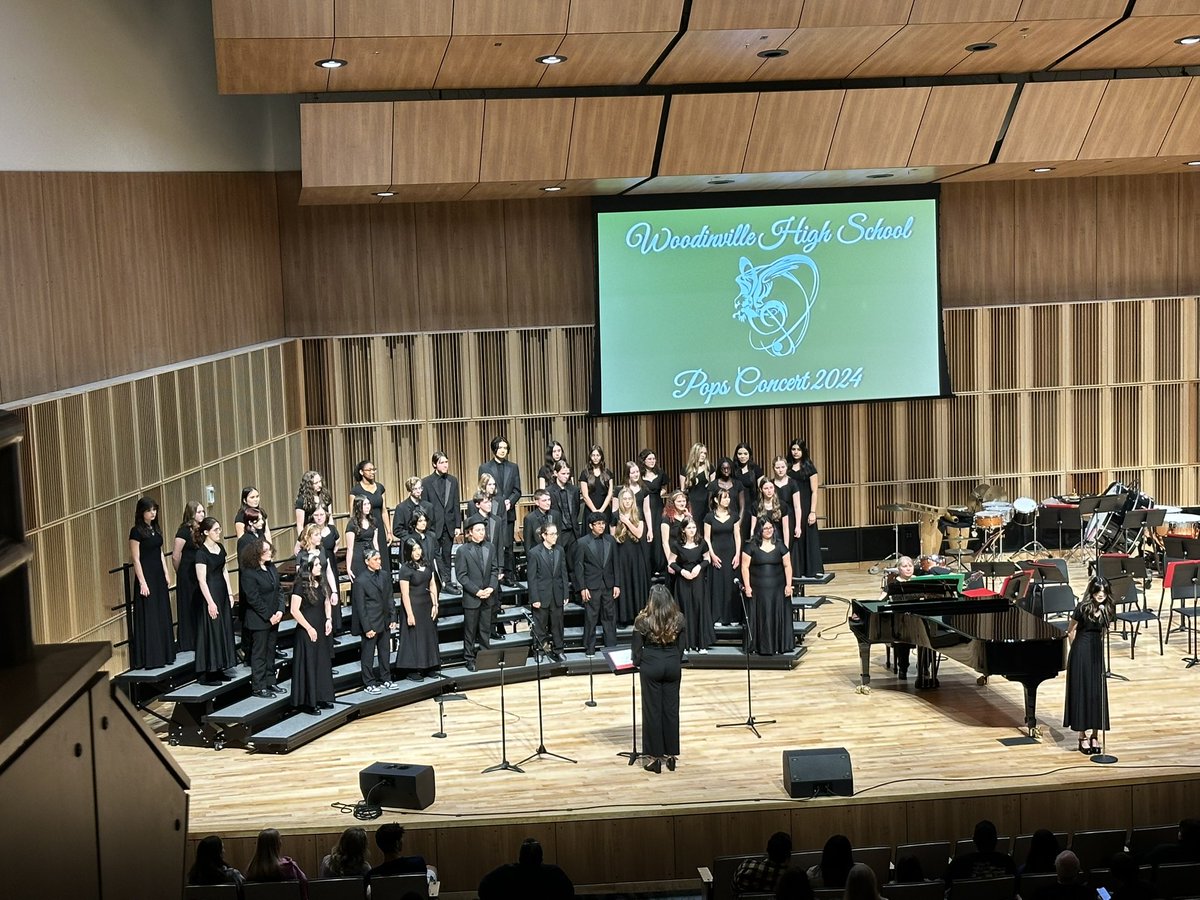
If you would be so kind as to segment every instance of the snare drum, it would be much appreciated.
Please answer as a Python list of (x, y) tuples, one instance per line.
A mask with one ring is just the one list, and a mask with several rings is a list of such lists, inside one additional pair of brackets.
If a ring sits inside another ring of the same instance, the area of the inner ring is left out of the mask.
[(1164, 525), (1155, 528), (1156, 537), (1162, 538), (1167, 537), (1175, 537), (1189, 539), (1200, 538), (1200, 515), (1179, 512), (1166, 514)]
[(1004, 517), (1000, 514), (985, 510), (974, 515), (974, 523), (976, 527), (983, 529), (993, 529), (1002, 527), (1005, 523)]
[(1021, 526), (1033, 526), (1038, 508), (1038, 503), (1031, 498), (1025, 497), (1020, 497), (1013, 504), (1013, 513), (1012, 520), (1014, 524)]

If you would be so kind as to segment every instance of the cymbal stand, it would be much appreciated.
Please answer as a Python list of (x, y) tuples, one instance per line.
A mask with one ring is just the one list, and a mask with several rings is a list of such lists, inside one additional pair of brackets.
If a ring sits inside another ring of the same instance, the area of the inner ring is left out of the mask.
[(878, 575), (891, 563), (901, 558), (901, 554), (899, 550), (900, 538), (899, 534), (900, 524), (895, 522), (892, 527), (894, 532), (894, 551), (869, 569), (868, 573), (872, 575)]

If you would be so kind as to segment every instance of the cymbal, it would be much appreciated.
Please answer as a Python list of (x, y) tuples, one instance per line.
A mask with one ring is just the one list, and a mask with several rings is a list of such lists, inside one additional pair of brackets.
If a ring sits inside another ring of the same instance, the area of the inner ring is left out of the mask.
[(897, 503), (878, 504), (877, 509), (881, 511), (896, 512), (900, 512), (909, 511), (905, 505)]

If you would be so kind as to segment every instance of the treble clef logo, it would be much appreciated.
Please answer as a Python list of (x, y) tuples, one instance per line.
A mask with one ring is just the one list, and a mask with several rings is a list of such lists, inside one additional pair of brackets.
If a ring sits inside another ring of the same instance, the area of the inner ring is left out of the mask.
[[(734, 279), (741, 292), (734, 302), (735, 310), (733, 318), (749, 324), (751, 328), (749, 340), (752, 347), (778, 357), (792, 355), (802, 342), (809, 325), (811, 312), (819, 290), (819, 274), (816, 264), (806, 255), (791, 254), (756, 268), (745, 256), (740, 259), (740, 274)], [(803, 302), (803, 308), (792, 322), (788, 305), (781, 299), (771, 297), (774, 282), (782, 277), (796, 287)], [(811, 284), (806, 284), (808, 278), (801, 279), (805, 269), (811, 272)]]

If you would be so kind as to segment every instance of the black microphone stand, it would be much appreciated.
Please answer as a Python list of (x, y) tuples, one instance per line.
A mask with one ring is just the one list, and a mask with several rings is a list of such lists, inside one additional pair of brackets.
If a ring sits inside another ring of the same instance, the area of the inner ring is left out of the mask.
[(715, 726), (719, 728), (732, 727), (748, 727), (760, 740), (762, 736), (756, 726), (776, 723), (776, 720), (756, 719), (753, 713), (753, 704), (751, 681), (750, 652), (754, 642), (752, 623), (750, 611), (747, 605), (745, 594), (739, 579), (735, 578), (735, 585), (738, 589), (739, 595), (743, 609), (743, 619), (746, 638), (744, 642), (744, 651), (746, 675), (748, 716), (744, 721), (721, 723)]
[(535, 752), (516, 764), (522, 766), (532, 760), (547, 756), (576, 764), (577, 760), (548, 751), (545, 746), (544, 735), (542, 690), (541, 685), (541, 669), (542, 659), (548, 644), (548, 638), (530, 609), (521, 609), (530, 624), (536, 669), (539, 735), (539, 744)]

